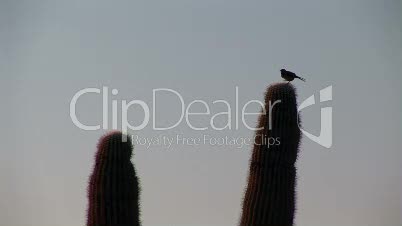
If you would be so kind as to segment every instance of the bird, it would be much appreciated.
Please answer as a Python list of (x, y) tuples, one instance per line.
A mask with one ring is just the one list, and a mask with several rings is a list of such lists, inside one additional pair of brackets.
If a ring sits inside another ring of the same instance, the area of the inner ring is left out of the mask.
[(298, 76), (294, 73), (290, 71), (284, 70), (286, 69), (282, 69), (280, 71), (281, 73), (281, 77), (285, 79), (289, 84), (289, 82), (295, 80), (293, 79), (297, 78), (305, 82), (306, 81), (305, 79)]

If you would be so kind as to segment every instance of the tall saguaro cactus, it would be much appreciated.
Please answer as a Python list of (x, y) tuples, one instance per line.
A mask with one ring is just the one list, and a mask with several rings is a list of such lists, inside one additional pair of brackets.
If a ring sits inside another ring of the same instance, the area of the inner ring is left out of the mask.
[[(295, 199), (296, 171), (295, 164), (297, 157), (300, 138), (300, 130), (298, 126), (298, 118), (296, 96), (295, 88), (291, 84), (285, 83), (278, 83), (269, 86), (265, 95), (265, 114), (261, 114), (259, 119), (258, 128), (264, 128), (257, 131), (250, 164), (248, 182), (243, 203), (242, 215), (240, 221), (240, 226), (288, 226), (293, 225), (295, 209)], [(263, 141), (269, 137), (280, 141), (271, 146)], [(275, 101), (281, 101), (279, 102), (274, 105)]]
[(128, 136), (127, 141), (123, 142), (122, 137), (122, 133), (118, 132), (113, 132), (101, 138), (98, 144), (98, 148), (95, 159), (95, 165), (89, 182), (88, 193), (88, 199), (89, 203), (87, 217), (87, 226), (140, 226), (139, 209), (139, 184), (134, 167), (130, 160), (132, 155), (132, 143)]

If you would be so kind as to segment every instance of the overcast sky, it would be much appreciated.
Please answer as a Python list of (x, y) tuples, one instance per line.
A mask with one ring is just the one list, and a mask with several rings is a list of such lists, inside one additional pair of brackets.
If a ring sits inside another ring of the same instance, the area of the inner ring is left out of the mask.
[[(169, 1), (60, 1), (56, 0), (18, 1), (0, 0), (0, 60), (1, 108), (0, 199), (0, 224), (10, 226), (72, 226), (85, 224), (87, 179), (91, 172), (97, 140), (106, 130), (84, 131), (73, 125), (69, 112), (70, 101), (76, 92), (86, 87), (118, 89), (118, 95), (109, 95), (110, 100), (143, 100), (152, 108), (152, 88), (172, 88), (182, 95), (186, 105), (197, 98), (206, 101), (214, 113), (221, 111), (223, 106), (211, 104), (214, 100), (223, 99), (230, 102), (234, 111), (236, 85), (239, 90), (239, 101), (242, 106), (249, 100), (262, 100), (267, 85), (281, 80), (279, 70), (284, 67), (306, 78), (308, 82), (294, 81), (299, 94), (299, 102), (329, 85), (333, 85), (333, 101), (312, 106), (302, 111), (303, 127), (317, 136), (320, 126), (320, 107), (333, 106), (333, 146), (329, 150), (303, 137), (298, 163), (297, 209), (296, 224), (302, 226), (334, 225), (356, 226), (401, 225), (402, 186), (401, 137), (402, 6), (400, 1), (349, 0), (333, 1), (312, 0), (302, 1), (173, 0)], [(251, 147), (217, 146), (205, 144), (199, 146), (173, 145), (170, 149), (156, 145), (149, 149), (137, 144), (133, 161), (141, 180), (142, 221), (145, 226), (181, 225), (186, 226), (232, 226), (238, 223), (246, 180)], [(254, 133), (241, 125), (238, 130), (214, 131), (210, 128), (203, 132), (191, 131), (184, 120), (179, 126), (166, 132), (154, 131), (151, 126), (131, 134), (146, 137), (181, 134), (188, 137), (197, 137), (203, 134), (214, 136), (252, 137)], [(101, 93), (82, 96), (77, 105), (77, 115), (81, 121), (92, 125), (102, 123)], [(157, 122), (164, 126), (177, 119), (180, 105), (175, 95), (161, 95), (157, 107)], [(132, 124), (141, 122), (143, 114), (137, 107), (127, 113)], [(210, 117), (201, 116), (193, 121), (195, 125), (208, 125)], [(255, 125), (258, 116), (248, 116), (249, 125)], [(247, 109), (258, 113), (259, 106), (255, 104)]]

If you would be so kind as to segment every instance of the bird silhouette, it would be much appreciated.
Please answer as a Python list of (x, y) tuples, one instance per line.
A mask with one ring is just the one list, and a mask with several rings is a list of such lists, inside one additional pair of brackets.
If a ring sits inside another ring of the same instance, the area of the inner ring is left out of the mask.
[(297, 78), (305, 82), (306, 81), (305, 79), (298, 76), (294, 73), (290, 71), (284, 70), (286, 69), (282, 69), (280, 70), (281, 72), (281, 77), (285, 79), (289, 84), (289, 82), (295, 80), (293, 79)]

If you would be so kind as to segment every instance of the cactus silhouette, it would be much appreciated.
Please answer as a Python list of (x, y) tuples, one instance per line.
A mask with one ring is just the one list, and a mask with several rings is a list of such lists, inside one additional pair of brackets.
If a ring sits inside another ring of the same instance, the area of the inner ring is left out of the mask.
[[(277, 83), (268, 87), (265, 96), (265, 110), (266, 114), (261, 114), (259, 118), (258, 128), (264, 128), (256, 131), (255, 142), (250, 162), (248, 181), (242, 206), (242, 214), (240, 220), (240, 226), (286, 226), (293, 225), (295, 209), (295, 196), (296, 174), (295, 164), (297, 157), (300, 138), (300, 130), (298, 126), (298, 118), (296, 96), (295, 88), (291, 84), (283, 83)], [(273, 145), (268, 145), (263, 139), (271, 138), (279, 140)], [(281, 101), (279, 102), (274, 105), (275, 101)]]
[(123, 135), (119, 132), (113, 132), (102, 137), (99, 141), (95, 158), (95, 165), (89, 181), (88, 192), (88, 199), (89, 203), (87, 217), (87, 226), (136, 226), (140, 225), (139, 210), (139, 184), (134, 167), (130, 160), (132, 155), (132, 143), (128, 136), (125, 143), (122, 139)]

